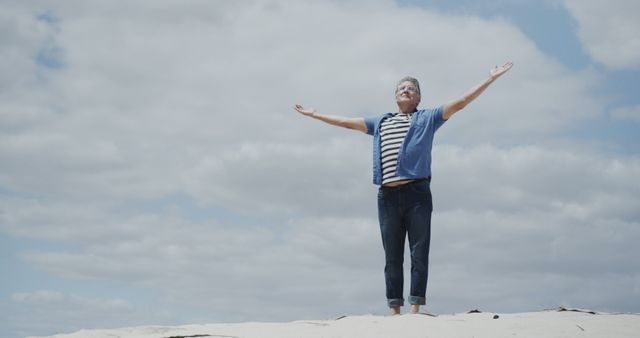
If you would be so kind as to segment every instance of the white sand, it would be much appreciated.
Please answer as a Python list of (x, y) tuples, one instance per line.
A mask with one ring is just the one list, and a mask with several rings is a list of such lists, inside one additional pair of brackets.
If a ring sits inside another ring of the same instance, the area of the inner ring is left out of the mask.
[(335, 320), (312, 320), (283, 323), (247, 323), (168, 326), (152, 326), (103, 330), (82, 330), (75, 333), (50, 336), (52, 338), (158, 338), (179, 337), (282, 338), (322, 337), (327, 338), (355, 338), (359, 337), (376, 338), (414, 337), (461, 338), (540, 337), (623, 338), (640, 338), (640, 314), (591, 314), (583, 312), (553, 310), (547, 311), (511, 314), (498, 314), (500, 318), (494, 319), (494, 313), (475, 313), (448, 315), (442, 315), (435, 317), (424, 315), (376, 316), (372, 315), (350, 316)]

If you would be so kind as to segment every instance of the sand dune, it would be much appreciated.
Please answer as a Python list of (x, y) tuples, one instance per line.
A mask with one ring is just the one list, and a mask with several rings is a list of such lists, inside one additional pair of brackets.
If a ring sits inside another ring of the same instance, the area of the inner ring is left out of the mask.
[(561, 309), (536, 312), (505, 314), (482, 312), (432, 316), (421, 314), (416, 315), (384, 316), (367, 315), (357, 316), (347, 316), (330, 320), (306, 320), (283, 323), (261, 323), (257, 322), (174, 326), (150, 326), (103, 330), (82, 330), (74, 333), (49, 336), (57, 338), (175, 338), (215, 337), (238, 338), (291, 338), (314, 337), (332, 338), (377, 337), (392, 338), (396, 337), (417, 338), (433, 337), (444, 338), (452, 338), (549, 337), (636, 338), (640, 337), (640, 314), (610, 314), (579, 310)]

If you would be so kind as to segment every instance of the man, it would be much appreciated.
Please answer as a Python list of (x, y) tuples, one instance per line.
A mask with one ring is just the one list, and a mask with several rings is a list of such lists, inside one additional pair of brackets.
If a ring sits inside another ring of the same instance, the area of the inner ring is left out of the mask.
[(417, 109), (421, 99), (419, 83), (415, 78), (409, 77), (402, 78), (396, 87), (395, 94), (399, 112), (368, 118), (349, 118), (340, 116), (320, 114), (314, 109), (307, 109), (296, 103), (295, 110), (304, 115), (309, 116), (332, 125), (361, 131), (373, 136), (373, 183), (380, 186), (378, 193), (378, 215), (385, 257), (385, 278), (387, 303), (393, 315), (400, 314), (400, 308), (404, 305), (403, 290), (403, 265), (405, 238), (408, 234), (411, 257), (411, 279), (409, 299), (411, 306), (410, 313), (418, 313), (421, 305), (427, 304), (425, 298), (428, 273), (428, 257), (429, 253), (432, 205), (430, 186), (431, 176), (431, 153), (433, 138), (436, 130), (457, 112), (464, 108), (482, 93), (494, 81), (514, 66), (511, 61), (492, 69), (488, 78), (471, 89), (459, 98), (435, 109)]

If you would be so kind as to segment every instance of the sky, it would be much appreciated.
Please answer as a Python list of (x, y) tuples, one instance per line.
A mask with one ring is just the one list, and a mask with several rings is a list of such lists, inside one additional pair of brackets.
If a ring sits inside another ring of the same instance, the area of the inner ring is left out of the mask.
[(475, 309), (491, 312), (526, 312), (566, 306), (609, 312), (640, 312), (640, 109), (640, 2), (630, 0), (404, 1), (383, 0), (309, 1), (28, 1), (0, 1), (0, 269), (0, 331), (9, 338), (100, 328), (197, 323), (329, 319), (344, 315), (387, 314), (383, 274), (384, 260), (377, 219), (376, 186), (372, 184), (372, 138), (362, 133), (330, 126), (294, 112), (296, 102), (328, 114), (361, 117), (396, 111), (393, 91), (398, 80), (408, 74), (421, 80), (422, 107), (436, 107), (456, 98), (488, 77), (491, 67), (512, 60), (515, 66), (476, 100), (439, 128), (434, 142), (432, 187), (434, 206), (426, 312), (455, 313)]

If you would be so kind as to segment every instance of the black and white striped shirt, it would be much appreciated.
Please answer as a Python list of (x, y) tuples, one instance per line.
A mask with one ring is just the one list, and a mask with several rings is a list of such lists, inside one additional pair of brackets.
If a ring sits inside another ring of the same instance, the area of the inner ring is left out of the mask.
[(406, 180), (406, 177), (400, 177), (396, 176), (396, 169), (399, 150), (402, 143), (405, 138), (410, 125), (413, 114), (396, 113), (392, 116), (387, 118), (381, 123), (380, 130), (381, 142), (380, 146), (382, 178), (382, 185), (395, 181)]

